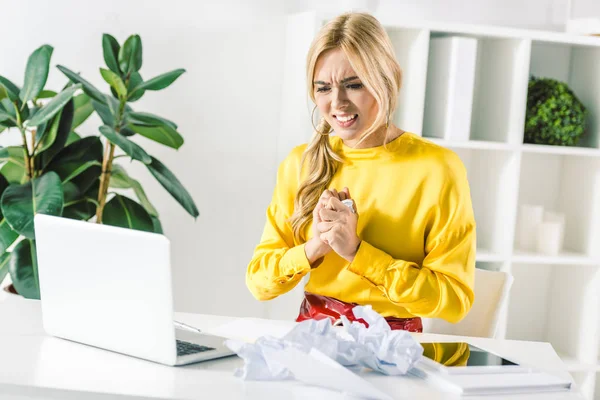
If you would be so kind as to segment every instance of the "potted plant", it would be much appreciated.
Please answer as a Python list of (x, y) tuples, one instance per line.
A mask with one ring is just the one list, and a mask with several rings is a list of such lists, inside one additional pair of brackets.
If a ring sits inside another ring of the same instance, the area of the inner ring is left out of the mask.
[[(33, 218), (36, 213), (40, 213), (153, 232), (162, 233), (159, 215), (147, 197), (140, 183), (128, 175), (124, 167), (116, 162), (116, 158), (125, 157), (143, 163), (163, 187), (195, 218), (200, 214), (191, 196), (169, 169), (132, 140), (134, 135), (140, 135), (177, 150), (185, 142), (177, 130), (177, 125), (168, 119), (146, 112), (135, 111), (131, 105), (149, 91), (161, 90), (172, 84), (186, 70), (178, 69), (144, 81), (140, 73), (142, 62), (142, 43), (139, 35), (132, 35), (121, 46), (114, 37), (105, 33), (102, 40), (104, 58), (107, 68), (100, 68), (100, 73), (109, 86), (111, 94), (103, 93), (78, 74), (63, 66), (57, 67), (70, 80), (60, 92), (44, 90), (49, 72), (53, 48), (47, 44), (34, 51), (28, 59), (22, 88), (0, 75), (0, 132), (9, 129), (20, 131), (23, 145), (0, 148), (0, 275), (0, 283), (9, 273), (13, 286), (4, 290), (15, 292), (27, 298), (40, 299)], [(81, 137), (74, 131), (95, 111), (103, 122), (98, 130), (101, 135)], [(132, 189), (138, 201), (121, 194), (107, 191), (111, 187), (118, 189)]]
[(586, 131), (586, 123), (588, 112), (586, 108), (566, 83), (550, 78), (540, 78), (532, 76), (529, 81), (528, 89), (524, 143), (566, 146), (576, 146)]

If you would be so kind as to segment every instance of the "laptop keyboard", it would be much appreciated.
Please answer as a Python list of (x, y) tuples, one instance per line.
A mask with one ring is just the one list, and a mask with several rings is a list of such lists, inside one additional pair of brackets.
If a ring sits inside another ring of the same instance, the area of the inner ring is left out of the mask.
[(215, 350), (215, 348), (200, 345), (180, 340), (176, 340), (177, 348), (177, 356), (183, 356), (203, 352), (213, 350)]

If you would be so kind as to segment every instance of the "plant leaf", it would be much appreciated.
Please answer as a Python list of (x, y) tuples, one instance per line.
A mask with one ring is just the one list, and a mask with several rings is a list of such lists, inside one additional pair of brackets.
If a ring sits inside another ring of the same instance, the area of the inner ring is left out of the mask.
[(105, 62), (108, 68), (115, 73), (120, 75), (121, 73), (118, 63), (118, 57), (120, 46), (118, 42), (112, 35), (108, 34), (103, 34), (102, 40), (103, 54)]
[(142, 43), (139, 35), (131, 35), (125, 42), (121, 48), (118, 55), (119, 67), (123, 74), (133, 73), (139, 71), (142, 65)]
[(102, 224), (151, 232), (154, 232), (154, 225), (150, 216), (143, 207), (134, 201), (122, 195), (116, 195), (104, 206)]
[(94, 110), (90, 97), (87, 94), (83, 93), (74, 97), (74, 113), (72, 125), (71, 130), (75, 129), (81, 125), (92, 114)]
[(42, 99), (51, 98), (57, 95), (58, 94), (54, 91), (50, 90), (43, 90), (38, 94), (37, 99)]
[(167, 125), (161, 126), (147, 126), (129, 125), (130, 128), (135, 132), (147, 138), (175, 149), (179, 149), (183, 145), (184, 141), (183, 137), (174, 129)]
[(109, 183), (110, 187), (122, 189), (133, 189), (138, 199), (147, 212), (152, 216), (158, 217), (158, 213), (147, 197), (146, 193), (140, 183), (136, 180), (130, 177), (122, 166), (118, 164), (113, 164), (111, 176)]
[(23, 88), (20, 92), (20, 98), (22, 102), (26, 102), (37, 97), (44, 87), (48, 77), (50, 60), (53, 52), (53, 47), (47, 45), (43, 45), (32, 53), (29, 58), (27, 63)]
[(111, 142), (116, 145), (132, 158), (140, 161), (146, 164), (150, 164), (151, 160), (150, 156), (138, 145), (125, 137), (107, 125), (102, 125), (99, 129), (102, 134)]
[(53, 172), (49, 172), (22, 185), (10, 185), (4, 192), (0, 201), (1, 210), (6, 220), (13, 230), (22, 235), (30, 239), (35, 239), (34, 226), (34, 215), (38, 213), (53, 215), (60, 215), (63, 208), (63, 189), (59, 176)]
[(114, 117), (111, 112), (109, 107), (105, 104), (92, 100), (92, 106), (99, 116), (104, 124), (109, 126), (113, 126), (115, 125), (115, 121)]
[(199, 215), (197, 208), (191, 196), (171, 171), (158, 160), (151, 156), (152, 162), (147, 167), (152, 174), (159, 182), (182, 206), (187, 212), (195, 218)]
[(36, 264), (34, 247), (32, 241), (28, 240), (21, 240), (15, 247), (11, 253), (9, 264), (9, 270), (12, 282), (17, 292), (25, 298), (34, 299), (40, 299), (40, 296), (38, 280)]
[(74, 132), (70, 132), (65, 145), (69, 145), (76, 141), (81, 140), (81, 136), (75, 132), (73, 131)]
[[(127, 84), (127, 88), (129, 95), (133, 90), (133, 89), (139, 85), (143, 82), (143, 80), (139, 72), (135, 72), (130, 75), (130, 78)], [(129, 102), (134, 102), (138, 100), (144, 95), (145, 91), (146, 90), (141, 90), (136, 92), (137, 93), (133, 96), (129, 96), (128, 99)]]
[(0, 173), (11, 183), (21, 184), (25, 177), (26, 171), (25, 169), (24, 152), (23, 148), (19, 146), (11, 146), (6, 148), (2, 148), (0, 152), (0, 162), (5, 162), (5, 165), (0, 169)]
[(103, 78), (116, 92), (119, 98), (125, 98), (127, 95), (127, 89), (124, 83), (120, 77), (112, 71), (104, 68), (100, 68), (100, 71)]
[(32, 119), (25, 122), (28, 127), (39, 125), (48, 120), (58, 113), (72, 98), (74, 94), (77, 90), (81, 88), (81, 84), (76, 84), (63, 91), (52, 99), (50, 102), (45, 105), (38, 111), (36, 113)]
[(14, 102), (15, 101), (20, 101), (20, 100), (19, 96), (20, 90), (16, 85), (6, 78), (2, 76), (0, 76), (0, 86), (2, 86), (5, 90), (7, 94), (9, 99)]
[(162, 226), (158, 217), (152, 215), (149, 217), (151, 217), (153, 224), (154, 228), (154, 232), (159, 234), (163, 234), (163, 231)]
[(167, 87), (173, 83), (179, 76), (185, 72), (185, 69), (178, 69), (160, 75), (142, 83), (132, 90), (129, 96), (130, 98), (137, 94), (135, 93), (140, 90), (152, 90), (154, 91), (163, 89)]
[(84, 92), (90, 97), (95, 100), (101, 103), (106, 103), (106, 99), (102, 93), (90, 83), (79, 75), (70, 70), (64, 66), (58, 65), (57, 68), (64, 74), (74, 83), (80, 83)]
[(0, 258), (0, 282), (1, 284), (4, 280), (9, 271), (9, 261), (11, 256), (11, 252), (4, 252)]
[[(52, 160), (46, 167), (45, 171), (53, 171), (57, 173), (61, 181), (64, 181), (68, 178), (72, 179), (81, 173), (85, 172), (89, 167), (82, 170), (78, 169), (83, 165), (89, 162), (95, 161), (97, 163), (101, 163), (103, 153), (102, 144), (99, 137), (95, 136), (90, 136), (75, 142), (63, 148)], [(79, 170), (78, 174), (73, 174)], [(84, 191), (79, 185), (80, 190)]]
[[(6, 251), (18, 237), (18, 233), (13, 230), (8, 224), (0, 211), (0, 253), (5, 253)], [(0, 175), (0, 197), (9, 186), (8, 180), (2, 175)], [(3, 279), (0, 275), (0, 284)], [(1, 258), (0, 261), (1, 264)]]
[(59, 153), (65, 146), (71, 130), (72, 123), (74, 116), (74, 101), (69, 101), (63, 108), (60, 117), (55, 136), (53, 132), (51, 135), (54, 135), (54, 140), (49, 139), (52, 143), (42, 152), (38, 151), (41, 156), (41, 168), (44, 169), (48, 165), (55, 155)]
[(154, 126), (161, 126), (166, 125), (174, 129), (177, 129), (177, 125), (173, 122), (167, 119), (150, 113), (142, 112), (128, 112), (126, 115), (127, 121), (133, 124), (139, 125)]
[[(96, 214), (96, 200), (98, 196), (99, 186), (99, 179), (97, 179), (79, 199), (72, 201), (72, 204), (65, 203), (62, 216), (68, 218), (82, 220), (88, 220)], [(69, 182), (70, 185), (73, 182)]]

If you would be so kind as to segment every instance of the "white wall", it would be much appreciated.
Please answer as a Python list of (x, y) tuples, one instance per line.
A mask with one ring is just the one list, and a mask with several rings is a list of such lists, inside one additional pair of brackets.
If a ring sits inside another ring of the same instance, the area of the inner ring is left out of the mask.
[[(137, 142), (160, 159), (177, 175), (196, 200), (201, 215), (195, 222), (154, 180), (144, 168), (136, 164), (127, 165), (129, 172), (141, 181), (160, 214), (166, 234), (172, 239), (175, 300), (176, 310), (219, 314), (264, 316), (265, 305), (254, 300), (244, 286), (245, 269), (262, 230), (264, 215), (275, 180), (280, 102), (285, 29), (283, 15), (315, 8), (324, 11), (342, 11), (349, 2), (309, 0), (237, 0), (199, 1), (169, 0), (81, 2), (76, 0), (32, 1), (0, 0), (3, 17), (0, 29), (0, 73), (20, 85), (28, 55), (41, 44), (48, 43), (55, 47), (52, 64), (63, 64), (82, 73), (89, 81), (107, 90), (97, 70), (102, 64), (101, 33), (110, 32), (122, 42), (129, 34), (139, 33), (143, 39), (144, 54), (143, 77), (148, 78), (171, 69), (183, 67), (188, 71), (173, 86), (162, 92), (150, 92), (133, 107), (162, 115), (177, 122), (187, 143), (177, 152), (140, 138)], [(555, 29), (561, 21), (565, 0), (463, 0), (366, 1), (377, 6), (376, 15), (399, 13), (409, 18)], [(55, 68), (51, 73), (48, 88), (60, 88), (66, 80)], [(99, 121), (93, 118), (80, 131), (84, 134), (95, 134)], [(0, 138), (0, 145), (6, 145), (16, 138), (5, 132)], [(578, 11), (594, 3), (590, 0), (575, 0)]]

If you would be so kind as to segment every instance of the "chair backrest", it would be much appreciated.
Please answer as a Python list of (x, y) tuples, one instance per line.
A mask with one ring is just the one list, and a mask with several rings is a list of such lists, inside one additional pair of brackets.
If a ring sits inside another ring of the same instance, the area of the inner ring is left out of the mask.
[(429, 333), (433, 333), (491, 338), (495, 337), (501, 313), (507, 301), (510, 289), (514, 279), (508, 272), (490, 271), (476, 268), (474, 289), (475, 295), (474, 302), (470, 311), (464, 319), (455, 324), (450, 323), (442, 319), (435, 318), (431, 319), (427, 318), (423, 318), (423, 331)]

